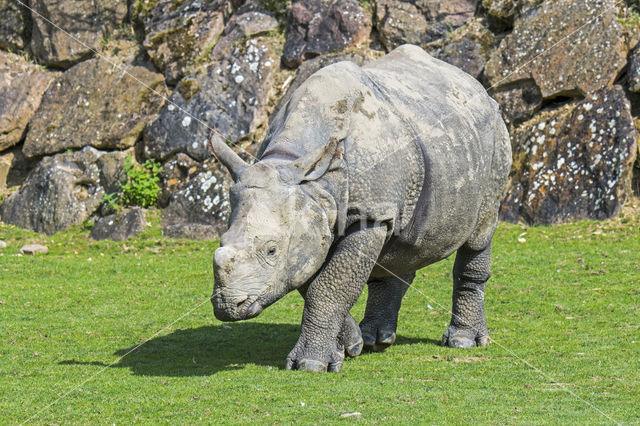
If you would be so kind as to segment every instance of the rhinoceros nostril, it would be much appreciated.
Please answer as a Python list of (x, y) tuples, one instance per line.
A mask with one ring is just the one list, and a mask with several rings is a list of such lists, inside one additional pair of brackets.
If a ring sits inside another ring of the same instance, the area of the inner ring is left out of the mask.
[(236, 306), (238, 309), (247, 301), (248, 297), (248, 295), (246, 295), (236, 300)]

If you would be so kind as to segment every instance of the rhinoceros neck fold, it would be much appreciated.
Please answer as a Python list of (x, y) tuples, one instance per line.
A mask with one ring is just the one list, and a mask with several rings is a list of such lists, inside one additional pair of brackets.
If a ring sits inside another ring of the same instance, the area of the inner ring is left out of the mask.
[[(326, 216), (328, 229), (336, 235), (341, 235), (344, 233), (345, 219), (347, 211), (348, 197), (348, 177), (343, 159), (341, 157), (333, 159), (327, 171), (320, 178), (298, 184), (310, 203), (314, 203), (323, 210)], [(269, 164), (284, 175), (289, 165), (297, 159), (291, 154), (284, 152), (280, 152), (276, 150), (265, 156), (259, 162)]]

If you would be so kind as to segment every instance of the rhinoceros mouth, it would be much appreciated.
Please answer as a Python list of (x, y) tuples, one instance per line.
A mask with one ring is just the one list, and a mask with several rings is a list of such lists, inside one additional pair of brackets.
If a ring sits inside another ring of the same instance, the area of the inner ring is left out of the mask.
[(264, 309), (262, 305), (258, 300), (254, 300), (253, 302), (248, 299), (239, 306), (237, 311), (237, 315), (243, 319), (250, 319), (255, 317), (259, 315), (262, 311)]
[(257, 297), (250, 297), (239, 303), (233, 303), (227, 300), (218, 293), (210, 298), (213, 305), (215, 317), (222, 321), (238, 321), (253, 318), (259, 315), (265, 307), (260, 302)]

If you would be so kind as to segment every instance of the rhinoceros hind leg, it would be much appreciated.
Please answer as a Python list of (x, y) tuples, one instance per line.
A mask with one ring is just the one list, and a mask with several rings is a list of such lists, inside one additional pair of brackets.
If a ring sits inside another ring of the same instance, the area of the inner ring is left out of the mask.
[(415, 273), (397, 277), (393, 276), (368, 282), (368, 296), (364, 319), (360, 322), (360, 328), (365, 349), (378, 352), (383, 351), (395, 342), (398, 316), (402, 300), (409, 286), (415, 277)]
[(442, 345), (451, 347), (462, 348), (477, 346), (486, 346), (489, 342), (489, 334), (486, 324), (484, 309), (484, 294), (487, 280), (490, 278), (491, 244), (481, 250), (474, 250), (465, 245), (458, 250), (453, 271), (453, 298), (452, 319), (442, 338)]

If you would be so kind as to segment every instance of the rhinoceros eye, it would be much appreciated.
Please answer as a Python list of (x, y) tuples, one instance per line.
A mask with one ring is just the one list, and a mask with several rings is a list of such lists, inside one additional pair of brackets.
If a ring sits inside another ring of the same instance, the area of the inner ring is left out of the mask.
[(275, 242), (270, 242), (263, 246), (263, 247), (258, 257), (268, 265), (275, 266), (277, 259), (276, 255), (277, 253), (277, 246)]
[(268, 240), (262, 247), (261, 252), (265, 259), (275, 256), (277, 252), (277, 241), (275, 240)]

